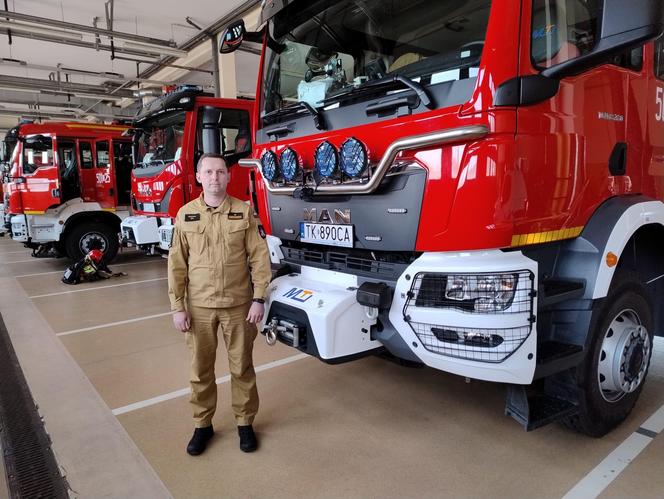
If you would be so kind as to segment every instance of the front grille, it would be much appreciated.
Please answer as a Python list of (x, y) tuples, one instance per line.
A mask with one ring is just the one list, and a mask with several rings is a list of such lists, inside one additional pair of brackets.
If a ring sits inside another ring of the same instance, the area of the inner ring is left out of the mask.
[[(403, 273), (410, 262), (386, 261), (390, 258), (396, 259), (396, 256), (373, 252), (373, 259), (369, 252), (355, 252), (351, 250), (347, 252), (335, 250), (320, 250), (283, 245), (281, 248), (286, 262), (302, 265), (310, 265), (342, 272), (395, 281)], [(398, 257), (404, 259), (403, 254)]]
[(503, 361), (513, 353), (523, 343), (530, 333), (531, 325), (521, 327), (494, 329), (466, 328), (456, 326), (416, 322), (412, 320), (408, 322), (422, 344), (428, 351), (446, 356), (469, 360), (493, 363), (498, 363)]

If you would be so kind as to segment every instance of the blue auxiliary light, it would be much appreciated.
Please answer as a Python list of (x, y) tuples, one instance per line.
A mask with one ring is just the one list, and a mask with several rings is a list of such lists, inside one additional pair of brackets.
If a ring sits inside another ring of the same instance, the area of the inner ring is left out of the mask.
[(286, 147), (281, 154), (280, 161), (282, 174), (285, 180), (290, 182), (294, 179), (298, 171), (299, 164), (297, 155), (294, 150)]
[(338, 165), (338, 157), (337, 152), (333, 145), (326, 141), (318, 146), (315, 152), (315, 166), (320, 175), (324, 177), (328, 177), (332, 176)]
[(266, 151), (263, 155), (261, 159), (262, 174), (268, 181), (272, 181), (276, 177), (277, 169), (277, 156), (274, 152), (270, 151)]
[(365, 146), (358, 140), (354, 138), (350, 138), (342, 144), (340, 152), (340, 162), (341, 170), (347, 175), (351, 177), (356, 177), (362, 173), (368, 164), (368, 157)]

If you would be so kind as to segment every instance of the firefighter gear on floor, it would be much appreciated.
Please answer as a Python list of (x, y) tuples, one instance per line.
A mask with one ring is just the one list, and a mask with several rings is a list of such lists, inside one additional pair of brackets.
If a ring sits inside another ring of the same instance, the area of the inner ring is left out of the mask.
[(199, 428), (209, 426), (216, 410), (217, 394), (214, 368), (220, 328), (227, 348), (231, 379), (232, 403), (237, 425), (252, 425), (259, 403), (252, 357), (253, 342), (257, 334), (256, 326), (245, 321), (253, 298), (263, 300), (271, 277), (270, 262), (266, 243), (259, 233), (258, 222), (247, 204), (227, 195), (222, 204), (215, 208), (206, 206), (202, 196), (184, 206), (177, 215), (168, 262), (169, 297), (172, 311), (188, 310), (191, 315), (191, 331), (186, 334), (186, 340), (192, 354), (191, 373), (192, 402), (195, 426)]
[(83, 259), (69, 266), (65, 271), (61, 281), (66, 284), (77, 284), (81, 282), (92, 282), (103, 279), (120, 276), (125, 276), (128, 274), (121, 272), (117, 273), (113, 273), (104, 261), (102, 251), (94, 249), (87, 253)]

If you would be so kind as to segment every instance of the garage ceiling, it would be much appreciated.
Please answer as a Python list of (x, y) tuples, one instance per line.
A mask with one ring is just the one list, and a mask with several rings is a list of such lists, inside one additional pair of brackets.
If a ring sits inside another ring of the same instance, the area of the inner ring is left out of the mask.
[[(107, 120), (133, 116), (142, 103), (132, 92), (138, 88), (160, 88), (162, 83), (182, 83), (199, 84), (211, 90), (213, 83), (213, 50), (209, 38), (200, 34), (218, 29), (219, 21), (243, 16), (257, 4), (257, 0), (197, 0), (193, 2), (164, 2), (160, 0), (0, 0), (0, 30), (0, 133), (16, 124), (21, 116), (36, 118), (43, 117), (61, 120), (66, 118)], [(259, 56), (250, 52), (237, 52), (236, 67), (238, 95), (254, 95)], [(160, 81), (158, 68), (169, 64), (187, 68), (176, 81)], [(210, 52), (190, 60), (173, 49), (183, 48), (192, 49), (197, 40)], [(112, 30), (113, 37), (105, 30)]]

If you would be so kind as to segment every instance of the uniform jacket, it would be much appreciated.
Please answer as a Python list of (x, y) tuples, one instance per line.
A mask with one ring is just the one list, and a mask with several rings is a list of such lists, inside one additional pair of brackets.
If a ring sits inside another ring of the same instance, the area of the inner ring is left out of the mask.
[(189, 303), (194, 306), (212, 308), (223, 308), (245, 304), (253, 298), (264, 298), (271, 278), (270, 260), (267, 245), (258, 230), (259, 224), (249, 205), (228, 195), (219, 207), (213, 208), (206, 206), (202, 193), (199, 198), (188, 203), (180, 209), (177, 216), (168, 258), (168, 275), (169, 295), (172, 311), (185, 311), (185, 293)]

